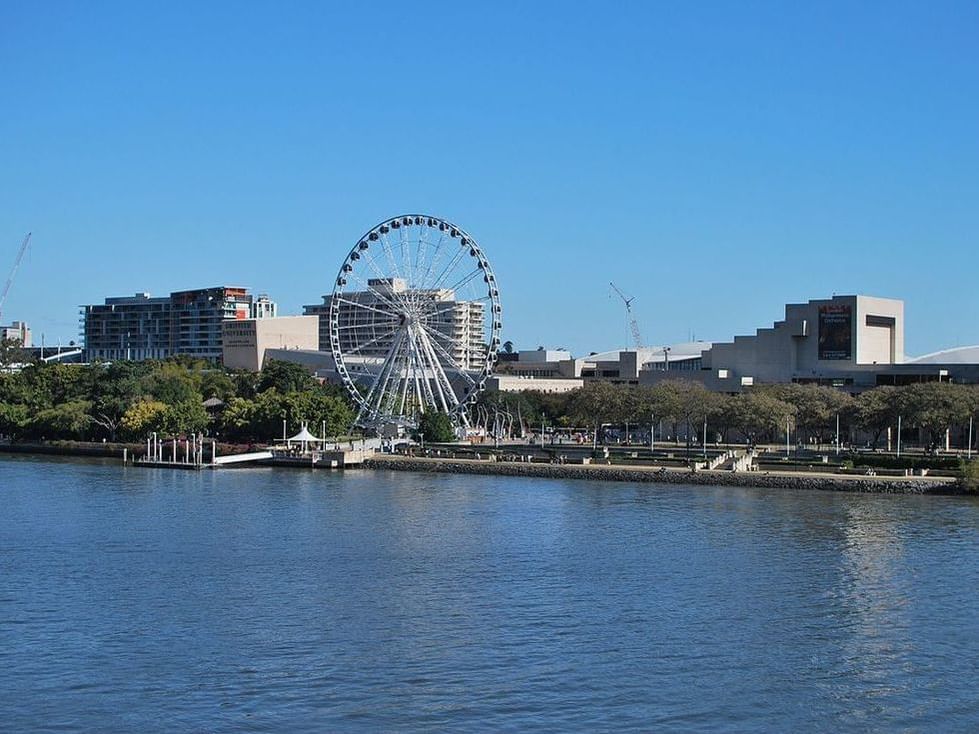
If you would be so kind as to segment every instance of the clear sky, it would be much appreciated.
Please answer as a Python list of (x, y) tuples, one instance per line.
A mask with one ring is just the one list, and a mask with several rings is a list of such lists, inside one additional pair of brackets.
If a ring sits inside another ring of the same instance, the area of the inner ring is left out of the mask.
[(343, 257), (362, 232), (386, 216), (421, 210), (456, 221), (478, 239), (496, 268), (504, 304), (504, 336), (523, 348), (567, 346), (578, 354), (624, 346), (628, 333), (622, 305), (610, 296), (609, 280), (631, 294), (645, 343), (730, 338), (780, 319), (783, 303), (855, 292), (905, 299), (908, 353), (915, 354), (979, 341), (979, 3), (750, 2), (216, 3), (0, 2), (0, 279), (5, 279), (23, 234), (33, 229), (34, 242), (4, 309), (3, 320), (25, 319), (49, 344), (78, 338), (78, 304), (100, 302), (105, 296), (232, 284), (271, 294), (287, 314), (327, 293)]

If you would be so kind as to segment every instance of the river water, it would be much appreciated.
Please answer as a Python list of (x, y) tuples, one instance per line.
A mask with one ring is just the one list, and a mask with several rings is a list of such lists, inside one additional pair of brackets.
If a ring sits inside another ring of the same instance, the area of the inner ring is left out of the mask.
[(193, 472), (123, 468), (117, 464), (0, 457), (0, 731), (274, 731), (278, 732), (383, 731), (976, 731), (979, 727), (979, 503), (968, 499), (648, 485), (474, 476), (255, 469)]

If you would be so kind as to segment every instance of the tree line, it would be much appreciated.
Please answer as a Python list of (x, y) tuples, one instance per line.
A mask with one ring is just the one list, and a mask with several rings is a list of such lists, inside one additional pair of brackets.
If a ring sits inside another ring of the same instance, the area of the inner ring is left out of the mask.
[(800, 442), (833, 440), (838, 415), (843, 435), (855, 429), (867, 435), (876, 448), (889, 428), (896, 428), (899, 416), (904, 428), (921, 430), (932, 447), (942, 445), (947, 430), (966, 426), (979, 412), (979, 387), (937, 382), (921, 383), (898, 387), (881, 386), (853, 396), (835, 388), (810, 384), (759, 385), (734, 395), (711, 392), (698, 382), (686, 380), (664, 381), (652, 386), (624, 386), (594, 381), (577, 390), (561, 394), (532, 392), (516, 393), (485, 392), (477, 407), (477, 421), (491, 429), (502, 410), (526, 431), (532, 431), (543, 420), (547, 425), (593, 429), (603, 424), (649, 426), (652, 421), (671, 427), (673, 436), (699, 434), (705, 422), (711, 435), (720, 436), (722, 441), (772, 442), (784, 440), (787, 425)]
[(18, 371), (0, 372), (0, 434), (19, 439), (64, 439), (98, 441), (142, 441), (151, 431), (166, 435), (202, 433), (229, 441), (266, 441), (281, 435), (283, 422), (294, 432), (304, 420), (309, 423), (311, 432), (320, 433), (325, 422), (327, 435), (336, 436), (347, 432), (354, 418), (353, 406), (339, 387), (320, 384), (301, 366), (283, 362), (271, 362), (260, 372), (230, 371), (193, 358), (177, 357), (165, 360), (125, 361), (79, 365), (33, 363)]

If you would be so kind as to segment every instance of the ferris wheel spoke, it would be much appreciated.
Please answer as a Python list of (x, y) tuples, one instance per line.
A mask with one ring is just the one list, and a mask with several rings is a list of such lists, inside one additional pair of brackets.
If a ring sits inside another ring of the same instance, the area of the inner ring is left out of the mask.
[(439, 261), (441, 248), (446, 236), (444, 230), (440, 235), (439, 239), (435, 246), (435, 249), (427, 263), (426, 271), (418, 285), (419, 290), (423, 290), (426, 288), (428, 279), (433, 269)]
[[(365, 250), (362, 254), (362, 258), (374, 272), (380, 280), (386, 281), (390, 281), (391, 277), (391, 273), (385, 273), (383, 269), (379, 267), (372, 254), (370, 254), (369, 250)], [(397, 300), (401, 303), (406, 306), (407, 302), (403, 299), (399, 298)], [(396, 297), (395, 293), (392, 289), (392, 296)]]
[(401, 334), (398, 345), (386, 365), (387, 370), (387, 374), (382, 383), (381, 388), (377, 396), (377, 401), (378, 411), (384, 413), (389, 413), (391, 409), (390, 403), (391, 399), (391, 391), (389, 388), (393, 376), (398, 368), (399, 358), (405, 346), (406, 336), (406, 332)]
[(454, 292), (466, 285), (482, 272), (478, 267), (465, 275), (454, 284), (447, 289)]
[(393, 315), (391, 311), (387, 311), (376, 308), (367, 304), (338, 296), (336, 294), (332, 297), (339, 302), (345, 303), (348, 305), (364, 310), (381, 314), (389, 318)]
[(401, 302), (396, 302), (396, 297), (393, 290), (391, 292), (392, 297), (390, 298), (386, 295), (382, 293), (369, 284), (369, 281), (364, 281), (362, 278), (351, 271), (348, 275), (359, 283), (366, 291), (370, 293), (383, 303), (389, 306), (397, 313), (403, 313), (407, 303)]
[(443, 407), (446, 413), (451, 412), (448, 402), (454, 403), (452, 408), (458, 407), (459, 402), (448, 378), (436, 354), (431, 341), (423, 331), (419, 332), (430, 362), (435, 373), (435, 381)]
[(393, 328), (373, 338), (369, 341), (347, 350), (351, 354), (356, 354), (375, 345), (384, 340), (390, 337), (402, 327), (400, 323)]
[(420, 412), (424, 412), (427, 405), (435, 407), (436, 403), (436, 397), (432, 387), (428, 372), (430, 372), (423, 354), (423, 350), (418, 333), (412, 330), (411, 337), (416, 368), (415, 375), (415, 388), (418, 395)]
[(423, 329), (428, 333), (430, 343), (442, 356), (454, 370), (474, 387), (478, 384), (468, 373), (465, 369), (461, 367), (458, 363), (438, 341), (437, 336), (444, 336), (433, 330), (429, 327), (423, 325)]
[(387, 255), (394, 275), (407, 283), (407, 279), (399, 266), (392, 247), (385, 233), (380, 233), (379, 237), (382, 243), (382, 247)]
[(409, 293), (412, 290), (414, 281), (413, 270), (410, 248), (410, 244), (408, 240), (409, 227), (402, 225), (399, 229), (400, 248), (406, 273), (406, 281)]
[(354, 330), (359, 330), (377, 327), (378, 326), (396, 326), (400, 324), (400, 320), (395, 320), (376, 321), (366, 322), (362, 324), (348, 324), (341, 326), (335, 327), (337, 331)]
[(462, 260), (466, 253), (465, 250), (460, 248), (460, 249), (452, 258), (432, 285), (432, 289), (436, 290), (440, 288), (442, 284), (455, 269)]
[(384, 377), (388, 374), (391, 357), (396, 351), (400, 345), (401, 339), (396, 337), (389, 350), (382, 367), (378, 372), (372, 383), (365, 399), (365, 405), (372, 413), (372, 418), (377, 416), (373, 408), (376, 393), (379, 385)]
[[(426, 237), (428, 228), (423, 224), (419, 226), (419, 231), (415, 254), (415, 261), (419, 271), (424, 258), (427, 257), (428, 243)], [(420, 287), (419, 283), (415, 282), (412, 287)], [(418, 274), (416, 271), (415, 275), (416, 279)]]

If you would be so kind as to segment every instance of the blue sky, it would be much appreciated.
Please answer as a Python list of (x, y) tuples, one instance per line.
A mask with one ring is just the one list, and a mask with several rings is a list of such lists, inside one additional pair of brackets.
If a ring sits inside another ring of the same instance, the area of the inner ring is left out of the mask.
[(628, 333), (622, 305), (610, 296), (610, 279), (632, 295), (644, 341), (724, 340), (780, 319), (784, 302), (855, 292), (906, 299), (908, 353), (979, 342), (979, 4), (973, 3), (392, 3), (7, 3), (0, 4), (0, 276), (5, 278), (24, 232), (34, 230), (34, 241), (4, 309), (3, 320), (24, 319), (50, 343), (77, 338), (77, 305), (143, 290), (155, 293), (224, 283), (271, 294), (287, 314), (327, 292), (345, 252), (375, 221), (403, 212), (426, 211), (457, 222), (477, 238), (496, 268), (505, 307), (504, 336), (524, 348), (565, 346), (578, 353), (624, 346)]

